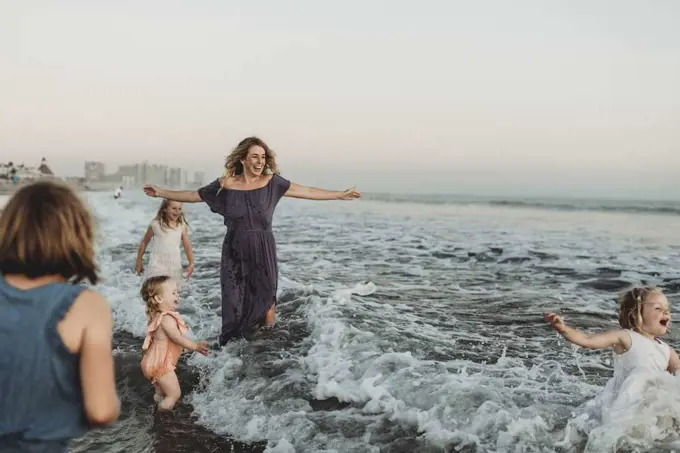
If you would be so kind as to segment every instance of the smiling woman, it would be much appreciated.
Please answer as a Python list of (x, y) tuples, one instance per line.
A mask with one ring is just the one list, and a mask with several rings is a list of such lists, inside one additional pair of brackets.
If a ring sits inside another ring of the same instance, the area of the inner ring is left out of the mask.
[(197, 191), (172, 191), (150, 186), (144, 188), (147, 195), (182, 202), (205, 202), (212, 211), (223, 216), (227, 231), (223, 244), (220, 273), (222, 304), (222, 326), (220, 344), (249, 333), (262, 324), (267, 328), (274, 326), (278, 270), (275, 241), (272, 230), (273, 213), (282, 196), (314, 200), (351, 200), (362, 196), (353, 188), (343, 191), (333, 191), (297, 185), (280, 176), (274, 153), (263, 140), (256, 137), (248, 137), (240, 142), (227, 158), (225, 176), (216, 180)]

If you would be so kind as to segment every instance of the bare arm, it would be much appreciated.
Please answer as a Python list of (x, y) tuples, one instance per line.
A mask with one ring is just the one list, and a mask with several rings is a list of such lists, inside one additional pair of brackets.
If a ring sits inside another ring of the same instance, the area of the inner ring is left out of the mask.
[(186, 190), (184, 191), (179, 191), (164, 189), (151, 185), (146, 185), (143, 190), (148, 196), (163, 198), (173, 201), (195, 203), (203, 201), (197, 191)]
[(83, 332), (80, 354), (80, 377), (85, 413), (89, 421), (95, 425), (104, 425), (114, 422), (120, 414), (120, 402), (116, 390), (114, 364), (112, 353), (112, 315), (107, 301), (97, 293), (90, 291), (85, 291), (79, 296), (80, 302), (86, 305), (84, 311), (87, 318), (87, 324)]
[(151, 226), (149, 226), (146, 231), (141, 241), (138, 249), (138, 253), (137, 257), (136, 266), (138, 272), (141, 272), (143, 261), (143, 256), (145, 252), (147, 247), (153, 236), (153, 230)]
[(331, 191), (323, 189), (303, 186), (293, 183), (291, 183), (289, 188), (284, 195), (287, 197), (312, 200), (336, 200), (358, 198), (360, 197), (360, 193), (356, 191), (352, 188), (345, 191)]
[(178, 328), (176, 320), (171, 316), (163, 316), (161, 324), (164, 331), (170, 340), (186, 349), (193, 351), (199, 350), (199, 344), (193, 341), (182, 335)]
[(579, 346), (591, 349), (603, 349), (609, 347), (613, 347), (616, 353), (621, 353), (627, 351), (631, 345), (631, 340), (629, 334), (623, 330), (619, 329), (599, 333), (587, 334), (581, 331), (567, 326), (560, 317), (553, 313), (546, 313), (543, 318), (550, 323), (551, 327), (563, 336), (566, 340)]
[(675, 374), (679, 369), (680, 371), (680, 358), (675, 350), (671, 348), (671, 354), (669, 362), (668, 370), (671, 374)]
[(199, 195), (197, 191), (192, 191), (188, 190), (182, 191), (178, 191), (163, 189), (161, 189), (160, 192), (161, 193), (160, 197), (173, 201), (193, 203), (202, 202), (202, 200)]
[(190, 242), (187, 228), (185, 227), (182, 234), (183, 247), (187, 256), (187, 259), (190, 265), (194, 264), (193, 250), (192, 249)]
[(194, 262), (193, 250), (190, 242), (187, 228), (185, 225), (182, 235), (183, 246), (189, 263), (189, 267), (193, 270)]

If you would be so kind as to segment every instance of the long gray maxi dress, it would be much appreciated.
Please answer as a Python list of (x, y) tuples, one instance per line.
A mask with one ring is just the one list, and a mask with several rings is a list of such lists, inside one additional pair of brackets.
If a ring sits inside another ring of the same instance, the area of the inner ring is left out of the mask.
[(281, 198), (289, 188), (292, 183), (275, 173), (265, 187), (249, 190), (220, 189), (219, 179), (199, 189), (199, 195), (212, 211), (223, 216), (227, 230), (222, 249), (220, 274), (222, 305), (222, 329), (219, 344), (224, 345), (231, 339), (249, 333), (263, 323), (266, 313), (276, 302), (278, 275), (275, 240), (272, 229), (272, 220), (275, 208)]

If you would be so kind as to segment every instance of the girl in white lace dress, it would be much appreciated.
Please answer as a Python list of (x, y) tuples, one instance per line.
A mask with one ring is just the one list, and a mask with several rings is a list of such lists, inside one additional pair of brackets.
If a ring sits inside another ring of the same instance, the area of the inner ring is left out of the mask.
[[(670, 325), (670, 309), (668, 300), (660, 290), (652, 287), (639, 287), (626, 292), (620, 299), (619, 314), (618, 318), (621, 329), (589, 334), (567, 326), (561, 318), (554, 313), (544, 313), (545, 320), (569, 342), (590, 349), (603, 349), (611, 347), (614, 352), (614, 374), (600, 394), (585, 406), (586, 411), (579, 417), (588, 427), (589, 441), (585, 451), (604, 451), (600, 442), (616, 442), (617, 437), (630, 433), (635, 428), (660, 415), (659, 407), (673, 419), (680, 420), (680, 413), (664, 410), (678, 403), (679, 379), (674, 375), (680, 368), (680, 359), (674, 349), (658, 338), (666, 334)], [(676, 401), (671, 403), (669, 396)]]
[[(182, 210), (182, 203), (164, 199), (155, 217), (148, 228), (139, 246), (136, 267), (137, 275), (145, 274), (145, 279), (154, 276), (166, 275), (172, 277), (178, 284), (181, 280), (182, 269), (180, 245), (183, 245), (188, 261), (188, 265), (185, 276), (189, 279), (194, 269), (194, 258), (188, 235), (188, 225)], [(146, 271), (143, 266), (143, 256), (150, 241), (151, 242), (150, 255)]]

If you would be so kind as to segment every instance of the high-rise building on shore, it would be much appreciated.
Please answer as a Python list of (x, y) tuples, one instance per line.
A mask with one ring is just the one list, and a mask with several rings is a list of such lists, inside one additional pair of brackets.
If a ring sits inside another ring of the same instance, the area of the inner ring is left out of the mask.
[(89, 161), (85, 161), (84, 176), (87, 181), (104, 181), (106, 174), (106, 167), (103, 162)]
[[(141, 163), (119, 166), (117, 172), (113, 174), (106, 174), (104, 164), (100, 162), (95, 162), (89, 161), (85, 163), (85, 179), (90, 182), (101, 182), (116, 183), (125, 186), (139, 186), (147, 184), (161, 185), (176, 188), (183, 187), (196, 182), (188, 180), (188, 171), (179, 167), (172, 167), (165, 165), (153, 164), (146, 161)], [(195, 174), (202, 174), (200, 171)]]
[(196, 171), (194, 174), (193, 181), (192, 180), (193, 185), (198, 186), (203, 186), (205, 183), (205, 172), (200, 171)]

